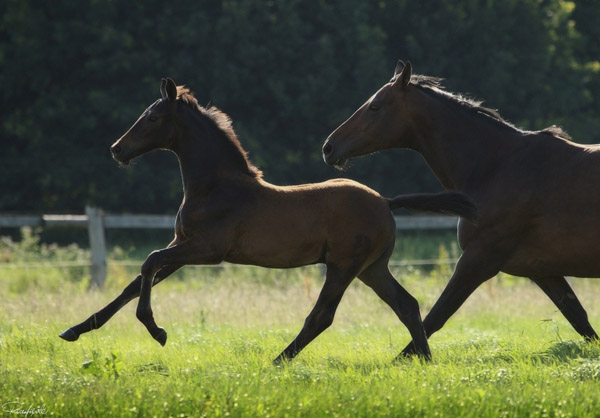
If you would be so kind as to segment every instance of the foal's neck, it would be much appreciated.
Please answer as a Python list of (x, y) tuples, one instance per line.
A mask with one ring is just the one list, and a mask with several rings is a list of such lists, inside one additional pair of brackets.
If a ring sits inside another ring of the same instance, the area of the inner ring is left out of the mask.
[(237, 178), (243, 178), (250, 177), (240, 162), (241, 155), (235, 155), (238, 151), (218, 129), (210, 124), (194, 118), (185, 121), (176, 142), (171, 149), (178, 157), (185, 196), (204, 196), (212, 189), (226, 180), (233, 181)]
[(410, 148), (420, 153), (445, 188), (466, 191), (486, 180), (505, 158), (523, 145), (522, 137), (517, 131), (513, 132), (508, 128), (495, 126), (493, 122), (485, 119), (487, 116), (479, 115), (474, 111), (460, 108), (460, 104), (447, 103), (420, 92), (418, 98), (421, 102), (418, 112), (419, 122), (415, 129), (416, 139)]

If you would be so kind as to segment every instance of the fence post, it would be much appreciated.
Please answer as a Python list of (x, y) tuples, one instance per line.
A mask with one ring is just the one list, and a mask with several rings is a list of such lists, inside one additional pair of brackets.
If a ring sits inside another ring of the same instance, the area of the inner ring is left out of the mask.
[(90, 287), (97, 287), (102, 288), (105, 282), (107, 273), (106, 264), (106, 247), (104, 229), (103, 212), (99, 209), (86, 206), (85, 212), (88, 219), (88, 228), (91, 256), (91, 278)]

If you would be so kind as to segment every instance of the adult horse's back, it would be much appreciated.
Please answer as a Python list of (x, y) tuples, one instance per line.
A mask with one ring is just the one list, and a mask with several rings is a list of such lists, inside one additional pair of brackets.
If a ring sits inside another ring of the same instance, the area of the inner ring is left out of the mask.
[[(428, 336), (440, 328), (480, 284), (502, 271), (513, 275), (529, 277), (547, 294), (577, 331), (587, 339), (598, 339), (597, 335), (588, 320), (587, 314), (563, 276), (600, 277), (600, 254), (596, 245), (600, 236), (600, 147), (574, 144), (565, 132), (555, 126), (539, 131), (527, 131), (519, 129), (507, 122), (494, 110), (482, 107), (480, 103), (443, 91), (438, 78), (413, 75), (411, 65), (399, 62), (392, 80), (382, 87), (346, 121), (331, 134), (323, 146), (323, 157), (329, 165), (343, 165), (349, 158), (388, 148), (408, 148), (421, 154), (445, 188), (465, 192), (475, 200), (480, 210), (480, 219), (477, 225), (459, 222), (458, 237), (463, 252), (450, 282), (423, 322)], [(413, 347), (409, 344), (402, 353), (412, 355)]]

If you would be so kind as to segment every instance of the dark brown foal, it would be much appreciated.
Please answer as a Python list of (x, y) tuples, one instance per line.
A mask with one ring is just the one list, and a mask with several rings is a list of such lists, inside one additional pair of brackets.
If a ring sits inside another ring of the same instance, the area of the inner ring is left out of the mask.
[(453, 214), (474, 219), (476, 208), (466, 196), (455, 192), (430, 195), (409, 195), (388, 199), (363, 185), (347, 179), (332, 180), (323, 183), (280, 187), (263, 181), (260, 171), (250, 163), (236, 136), (226, 115), (214, 107), (202, 108), (187, 89), (177, 86), (169, 78), (161, 86), (162, 98), (149, 107), (132, 127), (111, 148), (114, 158), (123, 164), (152, 149), (165, 149), (174, 152), (179, 159), (184, 187), (184, 199), (176, 219), (175, 238), (167, 248), (152, 252), (143, 264), (140, 275), (109, 305), (80, 324), (65, 331), (60, 337), (73, 342), (83, 333), (100, 327), (125, 304), (139, 295), (137, 316), (156, 340), (164, 346), (167, 333), (154, 322), (150, 301), (151, 287), (185, 264), (216, 264), (224, 261), (268, 267), (287, 268), (323, 262), (327, 267), (325, 283), (316, 303), (295, 340), (275, 360), (291, 359), (332, 323), (336, 309), (347, 287), (356, 276), (373, 289), (393, 310), (409, 330), (419, 354), (428, 358), (430, 353), (417, 302), (390, 274), (387, 264), (395, 242), (395, 225), (391, 210), (403, 207), (415, 210)]

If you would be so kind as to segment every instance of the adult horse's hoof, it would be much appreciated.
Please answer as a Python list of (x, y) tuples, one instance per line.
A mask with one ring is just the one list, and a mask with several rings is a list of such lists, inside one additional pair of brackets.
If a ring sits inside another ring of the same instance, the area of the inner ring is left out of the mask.
[(78, 340), (79, 336), (79, 335), (72, 330), (72, 328), (69, 328), (69, 329), (60, 334), (59, 337), (67, 341), (73, 342), (74, 341)]
[(402, 352), (396, 356), (392, 362), (394, 364), (403, 362), (412, 359), (416, 357), (420, 360), (427, 362), (431, 362), (432, 358), (431, 353), (421, 353), (411, 352), (405, 353), (407, 352)]
[(167, 339), (167, 332), (162, 328), (157, 328), (157, 330), (152, 334), (153, 338), (161, 344), (161, 346), (165, 346)]

